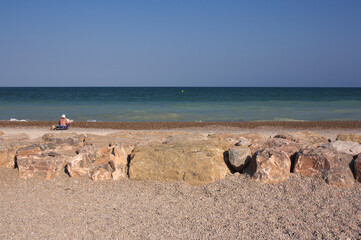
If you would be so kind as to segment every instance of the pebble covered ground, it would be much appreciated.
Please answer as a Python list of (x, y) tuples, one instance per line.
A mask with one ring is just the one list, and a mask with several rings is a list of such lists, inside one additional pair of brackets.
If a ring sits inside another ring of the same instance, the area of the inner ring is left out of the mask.
[(230, 174), (226, 178), (204, 186), (190, 186), (180, 182), (154, 182), (128, 180), (95, 182), (87, 178), (69, 178), (64, 174), (52, 180), (46, 181), (34, 179), (28, 180), (20, 179), (16, 169), (0, 168), (0, 239), (348, 239), (361, 239), (361, 184), (357, 183), (350, 189), (331, 187), (322, 180), (292, 174), (289, 180), (276, 184), (263, 184), (253, 181), (245, 174)]

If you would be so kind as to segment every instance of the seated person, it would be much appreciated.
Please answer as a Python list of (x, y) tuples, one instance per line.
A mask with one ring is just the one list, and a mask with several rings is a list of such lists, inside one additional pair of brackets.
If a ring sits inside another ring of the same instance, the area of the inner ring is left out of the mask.
[(62, 114), (61, 118), (59, 120), (59, 124), (57, 125), (53, 125), (52, 128), (54, 130), (66, 130), (68, 127), (70, 123), (69, 119), (67, 119), (65, 114)]

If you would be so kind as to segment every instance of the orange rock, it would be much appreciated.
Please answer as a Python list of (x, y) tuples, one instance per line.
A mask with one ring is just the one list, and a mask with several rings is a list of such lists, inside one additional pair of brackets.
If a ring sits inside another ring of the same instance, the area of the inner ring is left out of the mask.
[(252, 177), (253, 180), (264, 183), (275, 183), (287, 180), (290, 177), (291, 161), (287, 153), (278, 150), (278, 149), (267, 148), (256, 152), (250, 164), (251, 166), (251, 171), (253, 172)]

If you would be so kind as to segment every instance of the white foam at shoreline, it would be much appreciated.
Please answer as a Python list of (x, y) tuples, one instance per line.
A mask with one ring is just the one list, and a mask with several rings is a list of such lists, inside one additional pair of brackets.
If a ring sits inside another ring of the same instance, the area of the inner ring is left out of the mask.
[(15, 118), (10, 118), (9, 122), (10, 121), (16, 121), (23, 122), (27, 122), (27, 120), (23, 119), (19, 120)]

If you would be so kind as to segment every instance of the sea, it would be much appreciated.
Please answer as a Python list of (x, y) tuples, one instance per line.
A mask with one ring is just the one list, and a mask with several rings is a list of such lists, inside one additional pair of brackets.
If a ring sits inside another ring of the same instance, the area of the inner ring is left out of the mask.
[(100, 122), (98, 121), (115, 122), (221, 122), (228, 121), (232, 122), (247, 121), (310, 121), (333, 120), (361, 120), (361, 88), (260, 88), (238, 87), (0, 87), (0, 120), (25, 121), (33, 121), (38, 120), (55, 121), (59, 119), (62, 114), (66, 114), (67, 118), (78, 121)]

